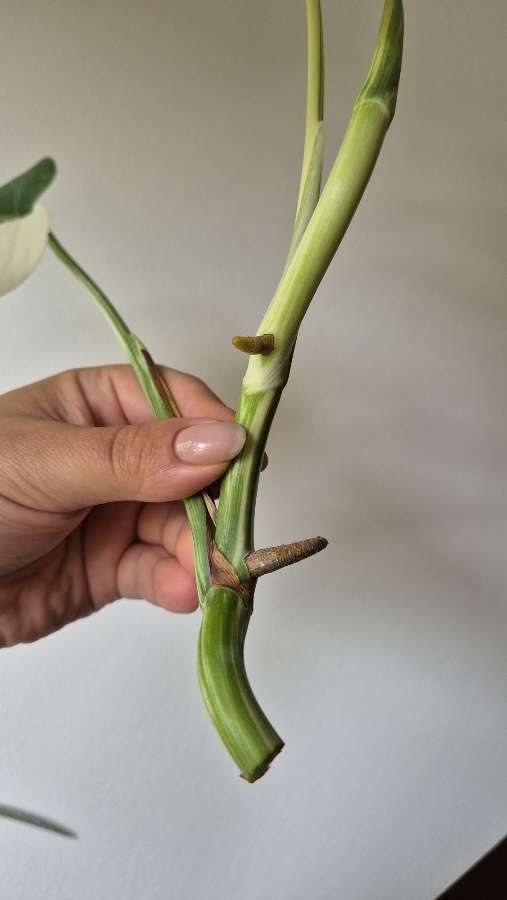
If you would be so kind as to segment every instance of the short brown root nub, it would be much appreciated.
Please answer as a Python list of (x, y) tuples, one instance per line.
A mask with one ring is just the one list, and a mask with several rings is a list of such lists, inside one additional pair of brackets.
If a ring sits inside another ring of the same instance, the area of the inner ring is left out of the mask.
[(263, 575), (300, 561), (321, 551), (328, 545), (328, 541), (322, 537), (315, 537), (295, 542), (258, 550), (247, 555), (244, 560), (245, 565), (251, 577), (257, 578)]
[(235, 347), (241, 351), (253, 355), (268, 355), (274, 351), (274, 334), (263, 334), (254, 336), (237, 336), (232, 338), (232, 342)]

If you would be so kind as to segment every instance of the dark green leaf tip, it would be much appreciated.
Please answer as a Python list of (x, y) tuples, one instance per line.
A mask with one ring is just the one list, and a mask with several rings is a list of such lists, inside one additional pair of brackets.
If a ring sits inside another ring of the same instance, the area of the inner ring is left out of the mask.
[(0, 188), (0, 223), (28, 215), (32, 210), (35, 203), (51, 184), (56, 174), (57, 168), (53, 159), (46, 157), (41, 160), (32, 167)]
[(26, 811), (15, 807), (4, 804), (0, 804), (0, 816), (7, 818), (53, 832), (62, 836), (75, 839), (77, 835), (75, 832), (55, 821), (31, 812)]

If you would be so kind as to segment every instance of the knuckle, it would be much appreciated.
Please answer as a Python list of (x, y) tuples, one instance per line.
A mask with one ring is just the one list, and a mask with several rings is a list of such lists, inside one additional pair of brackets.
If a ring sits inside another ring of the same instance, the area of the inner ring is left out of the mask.
[(182, 381), (184, 380), (185, 390), (186, 392), (196, 396), (209, 392), (209, 387), (203, 379), (192, 373), (181, 370), (177, 370), (177, 374), (181, 377)]
[(153, 444), (147, 437), (145, 429), (141, 426), (130, 425), (118, 428), (114, 430), (110, 444), (110, 461), (114, 477), (122, 484), (126, 483), (136, 485), (139, 489), (143, 486), (147, 475), (153, 468), (155, 454)]
[(48, 413), (50, 417), (60, 421), (83, 426), (94, 424), (93, 415), (86, 400), (85, 394), (82, 389), (81, 374), (83, 370), (75, 369), (69, 369), (54, 377), (49, 394)]
[(187, 376), (190, 378), (195, 388), (199, 389), (201, 391), (209, 391), (210, 389), (206, 382), (201, 378), (197, 376), (193, 375)]

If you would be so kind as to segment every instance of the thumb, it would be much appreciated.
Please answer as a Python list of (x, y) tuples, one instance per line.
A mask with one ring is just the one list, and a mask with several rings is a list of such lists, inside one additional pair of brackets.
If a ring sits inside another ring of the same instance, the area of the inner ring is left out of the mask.
[(177, 418), (135, 425), (96, 427), (85, 427), (54, 422), (25, 421), (18, 431), (19, 442), (15, 454), (15, 469), (23, 480), (23, 494), (26, 499), (27, 487), (38, 501), (43, 497), (45, 508), (70, 510), (115, 501), (167, 501), (185, 498), (199, 491), (222, 475), (231, 459), (239, 453), (245, 441), (245, 430), (235, 423), (212, 419)]

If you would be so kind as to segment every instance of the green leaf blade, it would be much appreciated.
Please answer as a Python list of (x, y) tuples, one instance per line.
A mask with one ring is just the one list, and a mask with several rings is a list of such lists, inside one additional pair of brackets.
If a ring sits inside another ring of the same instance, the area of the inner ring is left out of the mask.
[(47, 157), (42, 159), (28, 170), (16, 177), (0, 188), (0, 223), (24, 217), (32, 212), (34, 205), (51, 184), (56, 175), (57, 169), (56, 164), (53, 159)]

